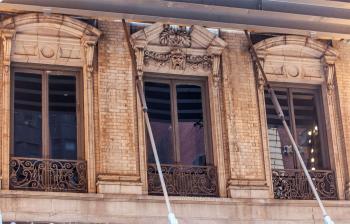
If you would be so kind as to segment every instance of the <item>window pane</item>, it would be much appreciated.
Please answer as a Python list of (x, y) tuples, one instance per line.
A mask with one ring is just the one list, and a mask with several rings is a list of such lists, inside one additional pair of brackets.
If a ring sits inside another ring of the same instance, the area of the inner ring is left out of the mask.
[[(152, 129), (159, 156), (160, 162), (164, 164), (170, 164), (174, 163), (174, 156), (172, 136), (173, 134), (173, 129), (171, 119), (171, 101), (170, 86), (167, 84), (151, 82), (145, 82), (145, 92), (146, 100), (148, 107), (149, 116)], [(148, 162), (154, 163), (154, 158), (148, 136), (147, 137)]]
[(180, 155), (181, 163), (191, 165), (205, 165), (206, 163), (205, 149), (204, 138), (204, 125), (202, 105), (202, 95), (200, 86), (192, 85), (176, 85), (177, 100), (177, 104), (178, 126), (179, 131), (180, 151)]
[[(315, 94), (313, 93), (293, 92), (293, 99), (295, 119), (298, 142), (303, 159), (309, 170), (310, 169), (323, 169), (327, 168), (325, 163), (323, 163), (322, 158), (322, 152), (320, 140), (320, 133), (319, 126), (317, 118), (317, 111), (316, 107)], [(326, 156), (323, 158), (327, 158)]]
[(42, 113), (41, 115), (42, 107), (42, 79), (41, 75), (35, 74), (16, 72), (14, 76), (14, 104), (13, 129), (14, 135), (13, 150), (14, 156), (23, 157), (42, 157)]
[[(270, 156), (272, 169), (295, 169), (294, 162), (293, 150), (292, 148), (291, 143), (281, 121), (278, 117), (275, 111), (270, 95), (266, 89), (265, 92), (265, 101), (267, 121), (269, 146)], [(276, 90), (275, 92), (283, 111), (288, 125), (290, 126), (289, 104), (288, 101), (288, 93), (286, 89), (284, 90)]]
[(51, 158), (56, 159), (70, 159), (74, 160), (77, 159), (77, 127), (76, 104), (76, 78), (73, 76), (61, 76), (49, 75), (49, 118), (50, 140), (50, 152)]

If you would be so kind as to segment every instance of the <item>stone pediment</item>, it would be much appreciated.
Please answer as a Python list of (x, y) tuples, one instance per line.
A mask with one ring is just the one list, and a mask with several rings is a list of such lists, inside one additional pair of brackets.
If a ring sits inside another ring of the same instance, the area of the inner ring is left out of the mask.
[(85, 55), (84, 44), (89, 43), (95, 45), (101, 33), (99, 30), (92, 26), (81, 21), (68, 16), (55, 14), (47, 15), (40, 13), (29, 13), (11, 17), (5, 20), (1, 21), (0, 26), (2, 30), (12, 30), (15, 34), (13, 37), (12, 43), (13, 48), (11, 52), (11, 61), (15, 62), (48, 64), (74, 66), (82, 67), (85, 62)]
[(226, 45), (225, 41), (215, 35), (206, 29), (200, 26), (194, 25), (189, 28), (175, 28), (169, 25), (164, 24), (160, 23), (156, 23), (137, 32), (132, 35), (132, 39), (135, 44), (139, 43), (148, 45), (148, 46), (171, 47), (178, 47), (198, 49), (207, 49), (211, 46), (213, 47), (224, 48)]
[(254, 46), (259, 55), (263, 55), (286, 56), (303, 58), (318, 59), (324, 56), (336, 58), (338, 54), (336, 50), (322, 42), (313, 39), (309, 37), (303, 36), (288, 35), (284, 36), (280, 36), (266, 39), (257, 43)]
[(262, 61), (267, 78), (271, 81), (280, 82), (305, 83), (312, 84), (321, 84), (326, 81), (329, 88), (332, 88), (333, 84), (333, 76), (334, 64), (338, 56), (338, 52), (330, 46), (320, 41), (304, 36), (284, 35), (266, 39), (255, 44), (254, 46), (261, 61)]
[(226, 42), (213, 33), (200, 26), (194, 25), (189, 28), (187, 27), (176, 27), (160, 23), (156, 23), (135, 33), (131, 37), (132, 44), (137, 53), (138, 65), (138, 69), (147, 72), (167, 73), (174, 74), (185, 74), (189, 75), (193, 74), (207, 76), (212, 73), (216, 75), (218, 69), (218, 65), (214, 65), (219, 58), (214, 60), (214, 58), (220, 56), (223, 50), (226, 46)]

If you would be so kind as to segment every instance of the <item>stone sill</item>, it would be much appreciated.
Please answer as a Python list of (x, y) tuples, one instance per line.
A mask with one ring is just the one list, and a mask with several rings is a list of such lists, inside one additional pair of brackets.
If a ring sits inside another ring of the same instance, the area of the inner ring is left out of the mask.
[[(92, 201), (98, 201), (121, 202), (125, 201), (129, 202), (152, 203), (164, 203), (164, 200), (162, 196), (141, 195), (127, 195), (113, 194), (91, 193), (78, 193), (56, 192), (41, 192), (29, 191), (7, 190), (0, 190), (0, 198), (30, 198), (41, 199), (73, 200)], [(289, 200), (267, 199), (250, 199), (220, 198), (198, 197), (194, 197), (170, 196), (172, 203), (181, 204), (194, 204), (201, 203), (216, 205), (218, 204), (223, 205), (243, 205), (266, 206), (288, 206), (311, 207), (318, 207), (316, 200)], [(330, 201), (322, 201), (326, 207), (350, 207), (350, 201), (344, 200), (332, 200)]]

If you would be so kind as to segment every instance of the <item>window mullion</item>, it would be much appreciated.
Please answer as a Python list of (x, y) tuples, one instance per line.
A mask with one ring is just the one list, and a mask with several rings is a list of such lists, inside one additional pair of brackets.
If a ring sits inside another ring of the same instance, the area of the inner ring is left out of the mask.
[[(287, 89), (288, 97), (289, 110), (290, 120), (289, 118), (291, 130), (293, 136), (296, 143), (298, 142), (297, 135), (296, 125), (295, 116), (294, 106), (293, 99), (293, 93), (292, 89), (289, 88)], [(294, 164), (294, 168), (299, 168), (299, 164), (296, 157), (296, 155), (294, 152), (293, 156)]]
[(49, 117), (48, 102), (48, 78), (48, 74), (47, 72), (43, 72), (42, 77), (43, 77), (42, 80), (42, 132), (43, 144), (42, 142), (43, 148), (43, 158), (47, 159), (50, 157), (50, 153), (49, 134), (49, 122), (48, 115)]
[(206, 161), (206, 165), (215, 163), (214, 162), (214, 156), (212, 151), (210, 150), (212, 147), (210, 139), (210, 124), (209, 120), (210, 118), (209, 113), (210, 109), (210, 105), (208, 104), (207, 97), (207, 93), (205, 90), (204, 84), (201, 83), (200, 88), (201, 86), (201, 93), (202, 99), (201, 97), (202, 103), (202, 115), (204, 131), (204, 135), (205, 141), (204, 140), (205, 147)]
[(173, 149), (175, 161), (176, 163), (180, 163), (181, 162), (180, 153), (180, 140), (178, 126), (178, 120), (177, 97), (176, 86), (176, 82), (172, 81), (170, 82), (171, 92), (171, 104), (172, 115), (173, 133), (173, 142), (174, 142), (173, 146), (174, 148)]

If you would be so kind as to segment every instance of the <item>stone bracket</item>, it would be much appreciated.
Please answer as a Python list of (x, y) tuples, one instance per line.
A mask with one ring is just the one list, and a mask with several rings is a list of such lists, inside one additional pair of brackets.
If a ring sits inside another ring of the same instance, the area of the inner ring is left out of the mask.
[(12, 44), (12, 40), (16, 32), (15, 30), (6, 29), (2, 29), (4, 30), (1, 30), (1, 35), (3, 46), (3, 60), (4, 72), (7, 76), (8, 74), (11, 61), (11, 54)]
[(335, 57), (327, 56), (323, 56), (321, 59), (321, 61), (324, 67), (325, 77), (325, 81), (327, 85), (328, 94), (331, 94), (333, 89), (334, 89), (334, 85), (335, 67), (335, 62), (337, 58)]

